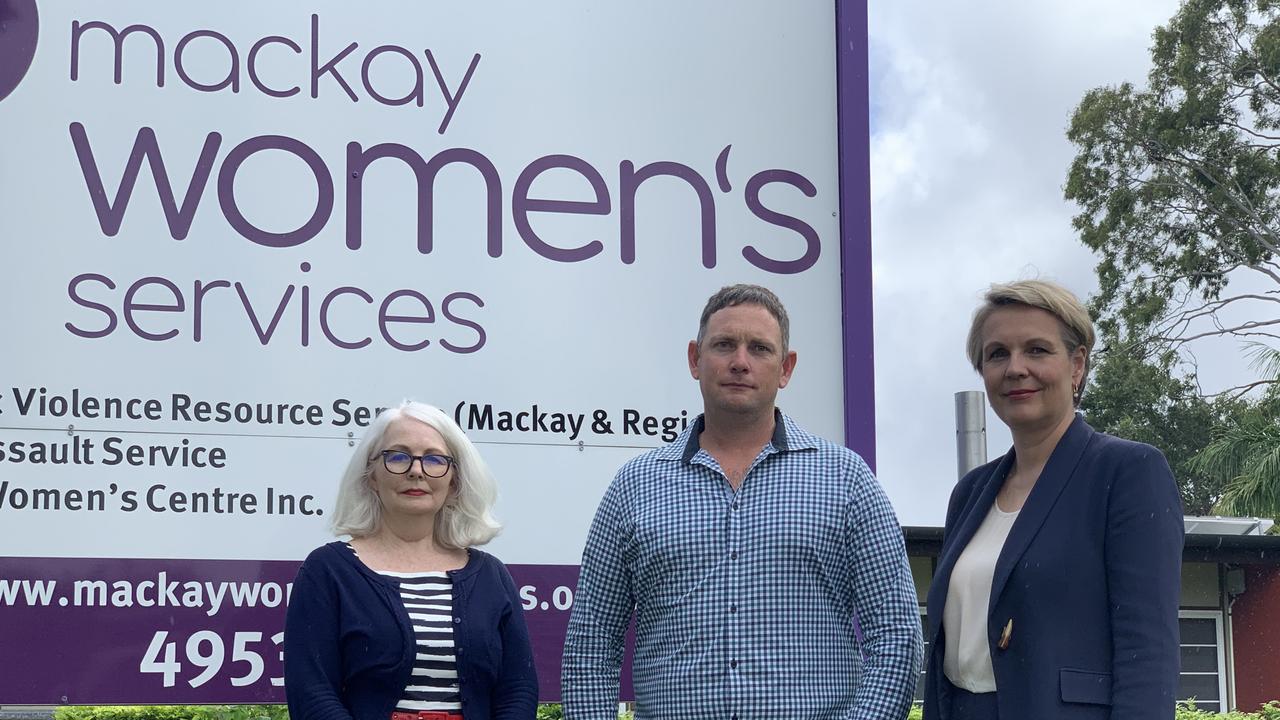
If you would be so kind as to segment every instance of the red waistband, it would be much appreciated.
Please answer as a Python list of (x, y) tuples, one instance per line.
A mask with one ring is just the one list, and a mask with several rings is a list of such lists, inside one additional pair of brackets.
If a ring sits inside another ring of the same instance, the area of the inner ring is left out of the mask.
[(463, 715), (459, 712), (437, 711), (396, 711), (391, 714), (390, 720), (463, 720)]

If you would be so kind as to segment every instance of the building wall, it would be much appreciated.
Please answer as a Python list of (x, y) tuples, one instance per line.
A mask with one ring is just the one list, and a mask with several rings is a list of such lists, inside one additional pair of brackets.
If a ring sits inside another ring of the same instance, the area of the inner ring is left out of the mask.
[(1237, 597), (1232, 607), (1236, 702), (1238, 709), (1251, 711), (1267, 701), (1280, 699), (1280, 567), (1268, 565), (1264, 566), (1245, 566), (1245, 592)]
[(1181, 609), (1219, 609), (1221, 601), (1219, 578), (1219, 564), (1210, 562), (1183, 562), (1181, 570), (1181, 592), (1179, 605)]

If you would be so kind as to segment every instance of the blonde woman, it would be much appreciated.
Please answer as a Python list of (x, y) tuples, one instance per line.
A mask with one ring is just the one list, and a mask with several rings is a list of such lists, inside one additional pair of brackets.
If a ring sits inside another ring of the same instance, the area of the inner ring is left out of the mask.
[(954, 489), (948, 509), (941, 555), (928, 598), (928, 657), (924, 715), (928, 720), (1173, 719), (1179, 662), (1178, 610), (1183, 527), (1179, 495), (1167, 462), (1158, 449), (1095, 432), (1076, 412), (1086, 379), (1094, 333), (1087, 311), (1070, 291), (1050, 282), (1025, 281), (993, 286), (974, 316), (968, 343), (969, 360), (982, 377), (993, 409), (1011, 431), (1014, 447), (1000, 459), (969, 472)]

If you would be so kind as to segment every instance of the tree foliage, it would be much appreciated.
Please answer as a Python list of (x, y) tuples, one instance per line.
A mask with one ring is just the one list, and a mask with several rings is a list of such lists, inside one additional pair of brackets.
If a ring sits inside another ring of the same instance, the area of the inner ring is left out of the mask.
[[(1183, 0), (1176, 16), (1153, 33), (1152, 66), (1145, 88), (1127, 83), (1088, 91), (1073, 114), (1067, 135), (1078, 151), (1069, 171), (1064, 194), (1080, 208), (1073, 221), (1083, 243), (1098, 255), (1099, 292), (1091, 301), (1102, 341), (1094, 384), (1083, 405), (1091, 423), (1103, 430), (1153, 444), (1165, 452), (1181, 485), (1186, 512), (1280, 516), (1280, 300), (1280, 0)], [(1244, 379), (1222, 393), (1204, 395), (1197, 384), (1194, 342), (1222, 336), (1252, 343), (1261, 360), (1258, 377)]]
[(1200, 395), (1192, 381), (1175, 376), (1170, 355), (1150, 359), (1134, 354), (1113, 349), (1099, 354), (1088, 390), (1082, 402), (1082, 409), (1091, 425), (1110, 434), (1150, 444), (1163, 451), (1178, 482), (1186, 515), (1210, 515), (1225, 491), (1227, 480), (1221, 473), (1210, 472), (1196, 465), (1195, 458), (1221, 428), (1231, 425), (1248, 403), (1225, 396), (1207, 399)]
[(1081, 209), (1073, 221), (1084, 243), (1100, 256), (1097, 272), (1101, 289), (1092, 302), (1103, 336), (1148, 359), (1190, 350), (1188, 344), (1205, 337), (1226, 335), (1252, 339), (1280, 339), (1280, 4), (1272, 0), (1186, 0), (1170, 22), (1154, 32), (1153, 63), (1145, 90), (1128, 83), (1089, 91), (1074, 112), (1067, 135), (1077, 149), (1064, 192)]
[[(1216, 509), (1224, 514), (1254, 516), (1280, 517), (1280, 384), (1272, 386), (1260, 401), (1248, 404), (1244, 411), (1214, 433), (1214, 439), (1192, 461), (1190, 469), (1223, 486), (1225, 491)], [(1265, 375), (1271, 378), (1280, 378), (1280, 351), (1264, 346), (1255, 346), (1255, 366), (1261, 366)]]

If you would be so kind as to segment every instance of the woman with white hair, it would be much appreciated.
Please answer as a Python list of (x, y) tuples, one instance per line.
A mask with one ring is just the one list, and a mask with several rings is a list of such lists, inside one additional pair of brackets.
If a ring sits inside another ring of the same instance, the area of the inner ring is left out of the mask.
[(489, 512), (497, 492), (489, 469), (457, 424), (437, 407), (408, 401), (379, 415), (362, 438), (341, 480), (331, 524), (336, 535), (350, 535), (350, 541), (329, 543), (312, 552), (299, 570), (289, 605), (285, 633), (285, 684), (290, 716), (294, 720), (476, 720), (535, 717), (537, 685), (529, 639), (515, 585), (499, 560), (473, 547), (490, 541), (501, 528)]

